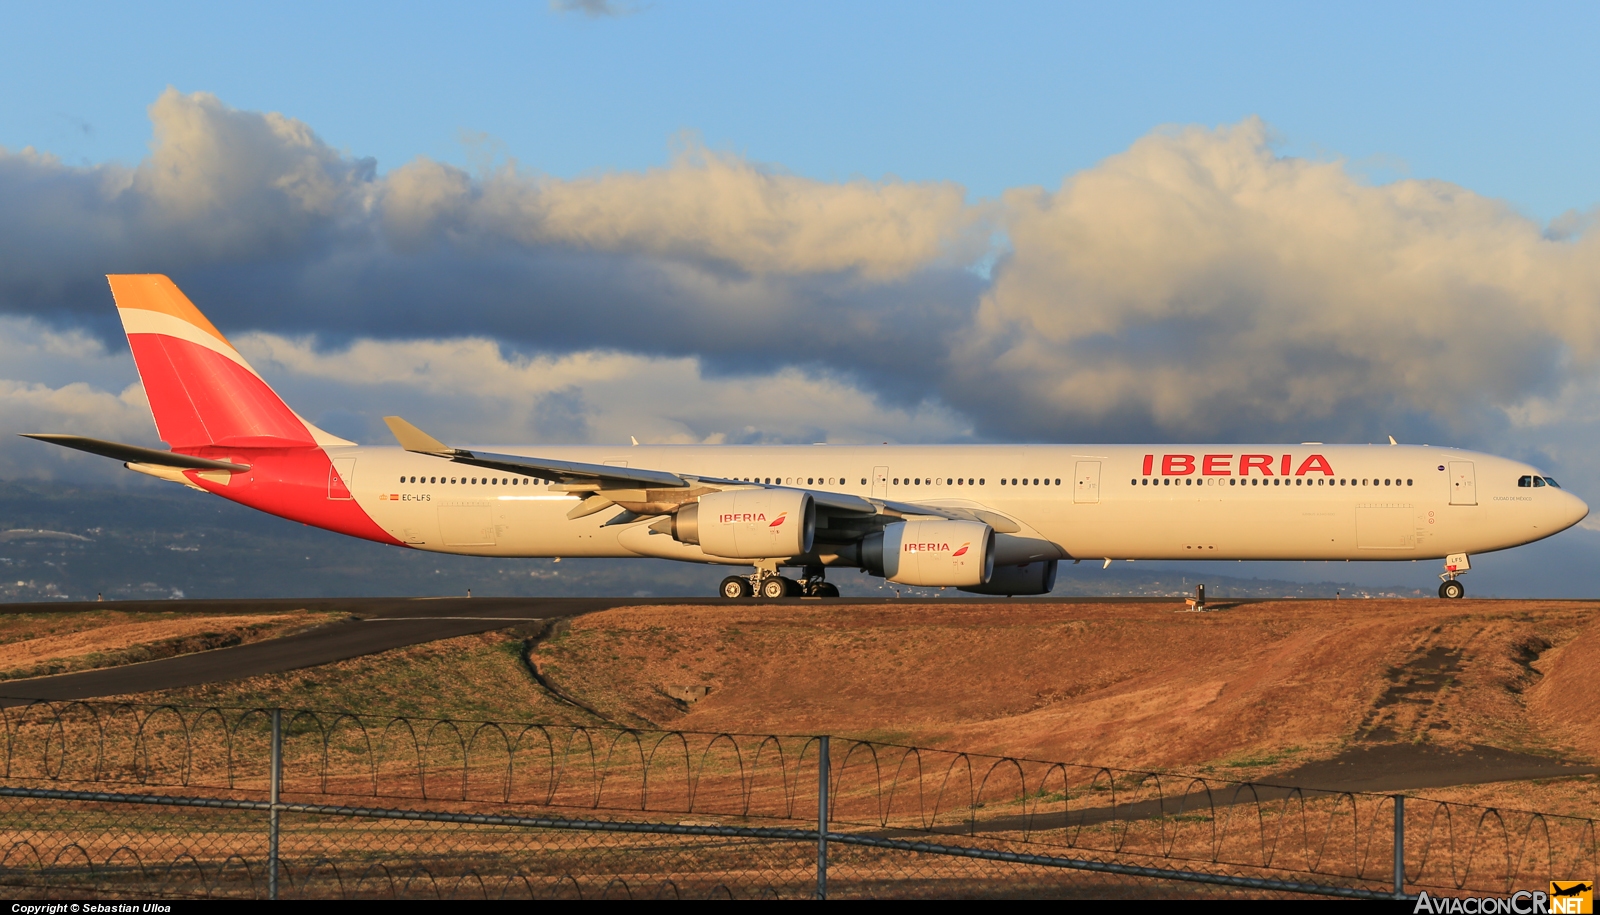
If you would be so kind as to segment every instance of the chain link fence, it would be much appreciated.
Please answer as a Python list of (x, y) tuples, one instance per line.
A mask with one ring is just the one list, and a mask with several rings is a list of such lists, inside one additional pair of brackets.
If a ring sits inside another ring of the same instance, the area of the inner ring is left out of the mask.
[(1502, 893), (1597, 871), (1594, 820), (1394, 796), (1324, 791), (957, 752), (835, 737), (702, 733), (400, 717), (289, 709), (190, 707), (95, 702), (35, 703), (0, 709), (5, 741), (0, 766), (0, 883), (14, 895), (38, 897), (450, 898), (1161, 897), (1309, 895), (1388, 898), (1416, 893)]

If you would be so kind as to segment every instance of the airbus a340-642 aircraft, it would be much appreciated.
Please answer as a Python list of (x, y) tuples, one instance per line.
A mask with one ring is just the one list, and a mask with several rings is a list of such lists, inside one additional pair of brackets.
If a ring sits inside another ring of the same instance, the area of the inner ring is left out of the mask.
[(668, 446), (452, 447), (397, 417), (385, 418), (400, 447), (361, 446), (318, 429), (287, 406), (176, 286), (162, 275), (112, 275), (110, 284), (165, 451), (58, 434), (31, 437), (124, 461), (129, 469), (189, 486), (269, 513), (351, 536), (418, 550), (500, 557), (649, 557), (754, 568), (722, 582), (723, 597), (838, 596), (824, 576), (829, 569), (856, 568), (898, 583), (1001, 595), (1036, 595), (1051, 592), (1059, 561), (1093, 559), (1381, 560), (1446, 559), (1440, 596), (1461, 598), (1469, 554), (1505, 549), (1548, 537), (1583, 520), (1588, 506), (1538, 470), (1518, 461), (1455, 449), (1397, 445), (1258, 445)]

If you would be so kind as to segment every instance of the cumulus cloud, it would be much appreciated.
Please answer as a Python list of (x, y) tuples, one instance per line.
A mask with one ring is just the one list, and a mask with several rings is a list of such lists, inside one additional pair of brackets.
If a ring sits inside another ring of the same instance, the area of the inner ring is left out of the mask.
[(1005, 226), (1012, 248), (977, 310), (975, 332), (956, 350), (952, 403), (1004, 419), (1001, 428), (1108, 429), (1191, 438), (1314, 433), (1331, 438), (1370, 436), (1379, 429), (1424, 426), (1456, 437), (1498, 427), (1499, 412), (1530, 397), (1552, 393), (1571, 373), (1592, 371), (1600, 345), (1600, 239), (1593, 233), (1558, 242), (1505, 204), (1446, 183), (1410, 180), (1372, 187), (1353, 176), (1343, 164), (1278, 156), (1260, 120), (1218, 129), (1192, 128), (1154, 133), (1093, 169), (1069, 177), (1058, 190), (1018, 189), (1005, 195)]
[(618, 3), (613, 0), (550, 0), (550, 8), (559, 13), (578, 13), (588, 18), (606, 18), (630, 15), (639, 10), (635, 5)]
[(97, 340), (78, 331), (55, 331), (35, 320), (0, 316), (0, 437), (0, 479), (107, 476), (102, 465), (111, 463), (18, 438), (14, 433), (62, 431), (152, 446), (159, 444), (142, 387), (138, 384), (131, 357), (110, 351)]
[(165, 272), (174, 276), (220, 327), (329, 335), (333, 338), (481, 335), (551, 351), (613, 346), (655, 355), (700, 357), (712, 371), (742, 372), (779, 365), (808, 365), (857, 374), (908, 404), (925, 398), (946, 335), (969, 318), (983, 283), (964, 266), (987, 246), (992, 215), (986, 206), (967, 206), (961, 187), (940, 182), (814, 181), (685, 142), (667, 166), (638, 173), (610, 173), (563, 181), (507, 164), (478, 175), (422, 158), (379, 176), (374, 162), (333, 150), (305, 124), (280, 115), (234, 110), (208, 94), (167, 91), (149, 108), (155, 132), (150, 157), (136, 166), (71, 167), (33, 149), (0, 153), (0, 311), (92, 322), (111, 340), (104, 272)]
[[(234, 336), (233, 343), (292, 407), (321, 425), (363, 443), (392, 444), (380, 417), (398, 412), (429, 431), (458, 444), (575, 443), (626, 443), (631, 435), (646, 443), (712, 443), (753, 444), (878, 441), (880, 435), (911, 442), (969, 439), (970, 423), (932, 401), (904, 408), (883, 404), (874, 394), (828, 373), (790, 368), (754, 376), (708, 375), (695, 358), (664, 358), (593, 349), (559, 355), (519, 354), (486, 337), (433, 340), (359, 340), (338, 349), (318, 348), (312, 339), (257, 332)], [(142, 444), (157, 445), (146, 399), (130, 360), (75, 332), (55, 332), (28, 319), (0, 318), (0, 428), (8, 432), (37, 431), (68, 432)], [(127, 476), (115, 462), (78, 456), (10, 435), (0, 442), (0, 474), (7, 478), (60, 476), (112, 480)], [(3, 377), (47, 353), (57, 375), (98, 379), (56, 385)]]
[(243, 354), (302, 412), (312, 417), (327, 409), (349, 410), (375, 419), (361, 439), (387, 443), (389, 435), (377, 418), (404, 407), (408, 419), (456, 442), (497, 443), (627, 442), (631, 435), (647, 443), (767, 443), (864, 442), (885, 435), (911, 442), (960, 440), (971, 436), (969, 423), (931, 400), (906, 408), (881, 403), (872, 393), (829, 373), (789, 368), (753, 375), (708, 375), (697, 359), (649, 357), (609, 350), (589, 350), (553, 355), (515, 353), (487, 338), (397, 341), (361, 340), (339, 350), (319, 350), (310, 339), (255, 333), (233, 340)]
[[(1551, 441), (1546, 417), (1583, 409), (1568, 393), (1592, 382), (1600, 355), (1600, 233), (1576, 214), (1543, 227), (1503, 203), (1439, 181), (1367, 182), (1341, 163), (1280, 156), (1262, 122), (1158, 131), (1053, 189), (1017, 188), (992, 201), (971, 201), (955, 183), (878, 180), (818, 181), (687, 142), (660, 168), (558, 179), (511, 162), (473, 172), (423, 158), (390, 169), (328, 146), (305, 124), (280, 115), (234, 110), (212, 96), (167, 90), (149, 109), (155, 131), (149, 158), (133, 166), (70, 167), (35, 149), (0, 153), (0, 311), (55, 329), (61, 346), (103, 345), (105, 357), (33, 360), (1, 375), (20, 385), (6, 396), (41, 404), (71, 384), (60, 365), (109, 371), (122, 352), (102, 273), (168, 271), (216, 322), (341, 435), (368, 436), (377, 416), (411, 404), (450, 436), (590, 440), (934, 440), (944, 437), (1038, 440), (1432, 439), (1505, 451), (1504, 440)], [(95, 375), (89, 387), (117, 400), (126, 386)]]

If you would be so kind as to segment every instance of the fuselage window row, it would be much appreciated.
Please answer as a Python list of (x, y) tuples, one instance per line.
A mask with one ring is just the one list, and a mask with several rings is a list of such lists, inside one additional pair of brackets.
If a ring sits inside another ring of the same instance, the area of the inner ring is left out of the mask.
[(523, 479), (519, 477), (514, 477), (509, 479), (499, 478), (459, 478), (401, 476), (400, 484), (413, 483), (434, 484), (509, 485), (533, 485), (535, 479)]

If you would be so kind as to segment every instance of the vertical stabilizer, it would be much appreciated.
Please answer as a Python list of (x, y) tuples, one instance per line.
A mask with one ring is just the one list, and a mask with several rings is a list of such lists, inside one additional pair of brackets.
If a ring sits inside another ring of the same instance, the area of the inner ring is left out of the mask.
[(316, 428), (292, 411), (167, 276), (151, 274), (107, 276), (161, 438), (175, 450), (216, 445), (239, 447), (273, 447), (353, 444)]

